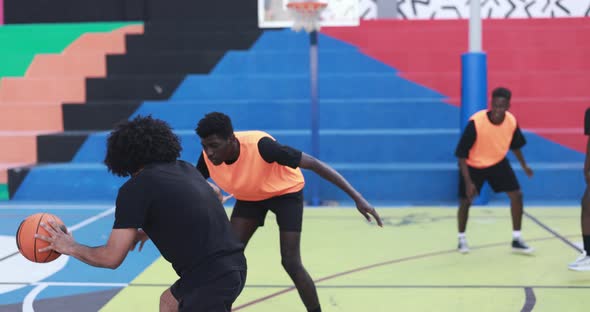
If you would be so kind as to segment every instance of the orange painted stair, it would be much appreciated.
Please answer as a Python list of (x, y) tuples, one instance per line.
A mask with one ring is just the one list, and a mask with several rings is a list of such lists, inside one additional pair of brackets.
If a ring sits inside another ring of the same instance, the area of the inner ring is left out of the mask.
[[(3, 131), (29, 131), (33, 130), (38, 131), (61, 131), (63, 127), (63, 118), (61, 106), (55, 105), (42, 105), (27, 103), (20, 103), (22, 104), (0, 105), (0, 133)], [(40, 104), (47, 103), (48, 102), (44, 102)]]
[(106, 76), (106, 54), (121, 54), (125, 53), (125, 35), (143, 33), (143, 25), (132, 25), (114, 31), (110, 33), (86, 33), (81, 36), (64, 50), (62, 54), (42, 54), (36, 55), (32, 63), (27, 70), (25, 76), (30, 78), (78, 77), (102, 77)]
[(143, 33), (143, 25), (130, 25), (108, 33), (88, 33), (81, 36), (59, 54), (42, 54), (35, 56), (24, 77), (5, 77), (0, 80), (0, 147), (2, 151), (0, 155), (0, 184), (7, 183), (7, 169), (22, 166), (31, 165), (37, 163), (37, 136), (40, 134), (63, 131), (63, 119), (61, 104), (65, 102), (85, 102), (86, 96), (85, 80), (89, 77), (106, 77), (106, 54), (116, 54), (125, 53), (125, 35)]
[(140, 33), (144, 30), (142, 25), (131, 25), (109, 33), (88, 33), (83, 35), (68, 47), (60, 54), (53, 54), (39, 55), (34, 58), (24, 77), (4, 78), (0, 79), (0, 105), (24, 102), (47, 105), (60, 105), (64, 102), (84, 102), (86, 92), (85, 79), (89, 77), (106, 77), (106, 54), (125, 53), (125, 34), (130, 33)]
[(7, 184), (7, 169), (11, 168), (33, 164), (37, 162), (37, 135), (41, 134), (44, 132), (32, 131), (10, 131), (6, 132), (1, 130), (0, 135), (0, 145), (2, 148), (2, 153), (0, 153), (0, 184)]

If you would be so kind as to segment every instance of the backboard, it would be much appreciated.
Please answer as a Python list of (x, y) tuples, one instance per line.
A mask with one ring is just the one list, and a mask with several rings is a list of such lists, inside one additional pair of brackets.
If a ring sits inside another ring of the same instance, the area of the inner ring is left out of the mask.
[[(320, 0), (328, 3), (328, 7), (322, 12), (321, 19), (322, 17), (321, 26), (358, 26), (360, 18), (359, 9), (359, 0)], [(297, 2), (302, 0), (258, 0), (258, 19), (260, 28), (285, 28), (292, 27), (294, 23), (293, 17), (291, 13), (287, 8), (288, 2)]]

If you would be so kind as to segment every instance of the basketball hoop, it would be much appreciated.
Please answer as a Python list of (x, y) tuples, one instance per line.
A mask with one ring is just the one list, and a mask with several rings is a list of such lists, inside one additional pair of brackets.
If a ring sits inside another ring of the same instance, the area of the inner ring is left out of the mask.
[(320, 29), (321, 13), (328, 5), (326, 2), (320, 2), (312, 1), (306, 0), (308, 1), (296, 2), (291, 2), (286, 5), (291, 12), (295, 21), (293, 25), (292, 29), (296, 31), (304, 30), (309, 33)]

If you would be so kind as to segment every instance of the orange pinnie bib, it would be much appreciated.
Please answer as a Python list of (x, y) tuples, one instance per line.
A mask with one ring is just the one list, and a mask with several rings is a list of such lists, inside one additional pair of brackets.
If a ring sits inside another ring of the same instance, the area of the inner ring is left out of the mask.
[(211, 177), (219, 187), (229, 194), (233, 194), (236, 199), (246, 201), (258, 201), (290, 193), (298, 192), (303, 188), (305, 183), (302, 172), (299, 168), (294, 169), (286, 166), (281, 165), (275, 162), (271, 163), (266, 162), (259, 153), (258, 146), (259, 140), (264, 137), (272, 137), (268, 134), (262, 131), (244, 131), (235, 133), (240, 145), (240, 153), (237, 161), (230, 165), (223, 163), (218, 166), (213, 165), (204, 153), (203, 155)]
[(470, 119), (474, 121), (476, 132), (476, 140), (470, 151), (466, 161), (469, 166), (476, 168), (486, 168), (495, 165), (505, 158), (509, 150), (512, 139), (517, 126), (516, 118), (510, 112), (506, 112), (506, 116), (504, 120), (500, 125), (496, 125), (491, 122), (487, 115), (487, 110), (483, 110), (474, 114)]

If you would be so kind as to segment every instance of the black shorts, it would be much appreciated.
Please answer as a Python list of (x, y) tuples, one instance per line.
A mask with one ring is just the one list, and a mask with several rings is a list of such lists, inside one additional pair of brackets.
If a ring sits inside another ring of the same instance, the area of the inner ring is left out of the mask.
[[(520, 188), (518, 181), (512, 168), (507, 158), (504, 158), (501, 162), (490, 167), (481, 169), (475, 168), (468, 166), (470, 176), (478, 191), (480, 192), (484, 182), (488, 182), (494, 192), (498, 193), (501, 192), (510, 192), (519, 190)], [(459, 186), (459, 198), (466, 198), (465, 189), (465, 183), (462, 174), (460, 173)]]
[(258, 219), (259, 226), (263, 226), (268, 210), (272, 211), (276, 216), (277, 223), (279, 227), (280, 231), (291, 232), (301, 232), (302, 227), (303, 207), (303, 191), (287, 194), (270, 198), (262, 201), (248, 201), (236, 200), (231, 217), (235, 217), (253, 219)]
[(232, 305), (243, 289), (246, 281), (246, 270), (241, 271), (231, 271), (201, 286), (188, 291), (183, 296), (179, 296), (178, 291), (178, 281), (170, 287), (170, 291), (179, 303), (179, 312), (230, 312)]

